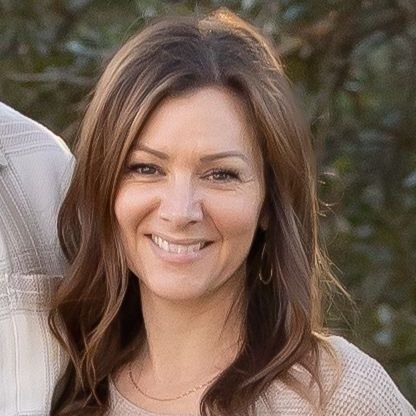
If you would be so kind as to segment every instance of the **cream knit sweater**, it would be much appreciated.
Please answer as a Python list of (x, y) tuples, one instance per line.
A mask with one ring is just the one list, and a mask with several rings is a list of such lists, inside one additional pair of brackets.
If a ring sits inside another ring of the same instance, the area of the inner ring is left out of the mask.
[[(340, 377), (337, 386), (330, 396), (324, 411), (319, 415), (330, 416), (416, 416), (416, 411), (400, 392), (390, 377), (379, 363), (343, 338), (338, 336), (331, 336), (330, 341), (336, 352), (341, 365)], [(317, 414), (308, 402), (301, 398), (281, 382), (277, 381), (270, 388), (267, 394), (269, 405), (259, 400), (256, 404), (256, 415), (261, 416), (313, 416)], [(173, 416), (153, 413), (136, 406), (121, 395), (117, 390), (115, 386), (111, 381), (110, 386), (110, 403), (111, 409), (107, 416)], [(329, 392), (335, 376), (335, 371), (329, 360), (323, 358), (321, 365), (324, 389)], [(295, 368), (295, 372), (300, 370)], [(299, 373), (301, 378), (303, 373)]]

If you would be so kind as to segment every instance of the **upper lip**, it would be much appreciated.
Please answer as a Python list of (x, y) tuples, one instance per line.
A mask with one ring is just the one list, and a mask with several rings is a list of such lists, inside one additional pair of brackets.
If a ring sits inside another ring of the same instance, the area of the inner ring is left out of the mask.
[(211, 241), (201, 238), (192, 238), (180, 239), (169, 237), (159, 233), (151, 233), (153, 234), (149, 234), (149, 236), (157, 236), (170, 243), (175, 244), (189, 244), (206, 243), (210, 243)]

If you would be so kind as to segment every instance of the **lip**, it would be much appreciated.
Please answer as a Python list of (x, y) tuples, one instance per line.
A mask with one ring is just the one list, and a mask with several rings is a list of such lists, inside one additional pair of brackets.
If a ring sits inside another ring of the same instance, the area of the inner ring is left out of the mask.
[[(163, 260), (171, 263), (182, 264), (191, 263), (200, 259), (204, 256), (213, 244), (210, 241), (207, 245), (196, 252), (186, 253), (173, 253), (167, 252), (162, 249), (152, 240), (151, 235), (147, 235), (148, 238), (153, 251), (155, 255)], [(158, 235), (163, 238), (161, 235), (157, 234)], [(183, 239), (178, 241), (184, 241)], [(201, 241), (206, 241), (204, 240), (198, 240)]]

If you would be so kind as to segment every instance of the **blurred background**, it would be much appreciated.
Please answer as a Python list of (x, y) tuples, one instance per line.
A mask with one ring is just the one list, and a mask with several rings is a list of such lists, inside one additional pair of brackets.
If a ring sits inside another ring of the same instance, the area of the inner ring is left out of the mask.
[(152, 16), (170, 14), (202, 14), (224, 5), (257, 26), (268, 36), (273, 38), (283, 58), (287, 72), (303, 102), (314, 133), (315, 147), (319, 157), (320, 198), (322, 202), (321, 232), (336, 274), (356, 302), (358, 312), (337, 296), (328, 311), (328, 323), (336, 333), (343, 335), (382, 363), (411, 403), (416, 404), (416, 0), (256, 0), (224, 1), (94, 0), (0, 0), (0, 100), (44, 124), (72, 145), (88, 94), (100, 74), (103, 60)]

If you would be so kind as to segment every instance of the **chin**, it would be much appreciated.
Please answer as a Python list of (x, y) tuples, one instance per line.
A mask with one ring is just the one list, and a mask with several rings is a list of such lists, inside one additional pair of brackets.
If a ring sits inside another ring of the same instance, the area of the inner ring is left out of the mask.
[(154, 296), (158, 298), (173, 302), (187, 302), (205, 298), (208, 294), (212, 292), (207, 285), (196, 284), (192, 284), (189, 282), (167, 282), (166, 280), (162, 282), (158, 281), (147, 282), (141, 280), (140, 285), (142, 293), (145, 292), (147, 296)]

